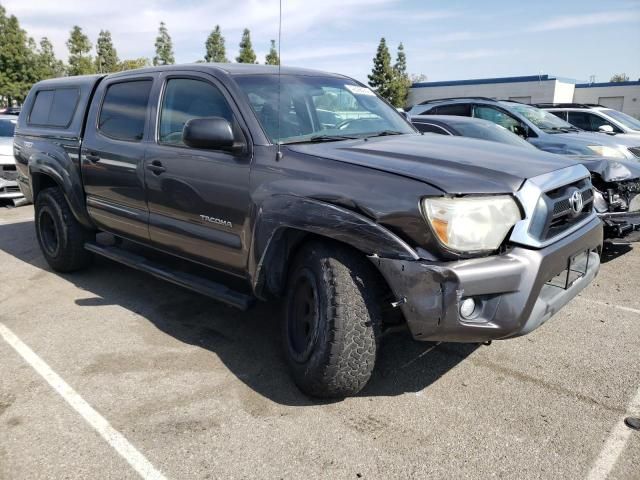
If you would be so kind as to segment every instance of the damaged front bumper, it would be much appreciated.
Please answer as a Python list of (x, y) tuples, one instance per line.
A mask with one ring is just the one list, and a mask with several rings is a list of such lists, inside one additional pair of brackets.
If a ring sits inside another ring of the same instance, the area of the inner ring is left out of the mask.
[[(418, 340), (461, 342), (478, 342), (513, 337), (529, 333), (550, 318), (590, 283), (599, 270), (603, 231), (601, 222), (595, 218), (579, 230), (547, 247), (535, 250), (521, 247), (513, 247), (506, 253), (490, 257), (441, 263), (370, 257), (382, 274), (396, 297), (413, 337)], [(474, 299), (476, 306), (474, 314), (465, 318), (460, 313), (461, 302), (468, 298)], [(572, 281), (557, 283), (556, 279), (564, 273), (576, 277)], [(575, 263), (569, 262), (578, 258)]]

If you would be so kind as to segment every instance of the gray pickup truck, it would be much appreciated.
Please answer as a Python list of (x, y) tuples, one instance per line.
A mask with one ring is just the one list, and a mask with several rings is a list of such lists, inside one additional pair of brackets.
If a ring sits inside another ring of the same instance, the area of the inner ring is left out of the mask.
[[(282, 329), (284, 351), (297, 386), (312, 396), (339, 397), (355, 394), (367, 383), (374, 367), (382, 331), (404, 321), (415, 339), (420, 341), (483, 342), (526, 334), (550, 318), (592, 280), (599, 270), (603, 227), (595, 214), (589, 173), (583, 166), (538, 152), (471, 139), (422, 135), (394, 109), (367, 87), (345, 76), (304, 70), (253, 65), (200, 64), (143, 69), (104, 76), (70, 77), (40, 82), (31, 89), (19, 118), (14, 147), (21, 189), (35, 204), (35, 228), (42, 253), (54, 271), (68, 272), (88, 266), (93, 255), (101, 255), (240, 308), (247, 308), (257, 299), (283, 298)], [(96, 232), (108, 232), (116, 241), (96, 240)]]

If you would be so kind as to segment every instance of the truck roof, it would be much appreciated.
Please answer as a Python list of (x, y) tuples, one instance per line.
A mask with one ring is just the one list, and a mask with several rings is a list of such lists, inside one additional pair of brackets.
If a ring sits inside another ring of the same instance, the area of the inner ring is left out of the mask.
[(245, 75), (276, 74), (280, 71), (284, 75), (296, 75), (319, 76), (344, 77), (344, 75), (303, 68), (282, 66), (270, 65), (249, 64), (241, 63), (190, 63), (149, 67), (140, 69), (114, 73), (112, 76), (116, 76), (130, 74), (134, 72), (137, 73), (178, 70), (189, 70), (200, 71), (213, 70), (225, 73), (231, 75)]

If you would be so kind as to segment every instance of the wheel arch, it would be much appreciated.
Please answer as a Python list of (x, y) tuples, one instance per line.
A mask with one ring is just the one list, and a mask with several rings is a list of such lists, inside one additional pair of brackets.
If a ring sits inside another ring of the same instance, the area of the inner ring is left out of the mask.
[(86, 228), (95, 228), (88, 214), (85, 203), (84, 191), (81, 178), (75, 167), (67, 168), (63, 167), (60, 163), (51, 159), (31, 158), (29, 164), (29, 173), (33, 202), (36, 203), (38, 194), (45, 188), (56, 187), (60, 188), (75, 218)]
[(265, 202), (260, 209), (256, 221), (249, 268), (254, 292), (259, 298), (265, 298), (271, 295), (280, 296), (284, 290), (288, 270), (291, 260), (302, 245), (311, 239), (317, 239), (344, 244), (360, 252), (365, 256), (376, 255), (387, 258), (414, 260), (419, 258), (415, 251), (397, 235), (366, 217), (348, 209), (318, 200), (287, 195), (280, 195)]

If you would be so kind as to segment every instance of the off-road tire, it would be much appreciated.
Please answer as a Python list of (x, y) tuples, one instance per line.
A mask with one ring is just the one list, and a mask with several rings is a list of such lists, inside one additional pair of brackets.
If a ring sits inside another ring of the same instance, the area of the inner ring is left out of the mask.
[[(302, 391), (311, 396), (330, 398), (340, 398), (356, 394), (366, 385), (370, 378), (375, 365), (381, 326), (381, 309), (377, 296), (379, 283), (374, 266), (359, 252), (335, 242), (313, 241), (302, 247), (296, 256), (289, 270), (283, 329), (283, 347), (295, 381)], [(310, 351), (305, 351), (291, 339), (296, 339), (296, 318), (305, 317), (306, 308), (300, 308), (300, 299), (309, 296), (300, 293), (301, 289), (307, 290), (307, 282), (315, 293), (316, 317), (315, 338)]]
[(53, 270), (60, 272), (72, 272), (88, 266), (92, 260), (92, 255), (84, 247), (85, 242), (95, 238), (95, 233), (82, 226), (73, 215), (61, 190), (56, 187), (43, 189), (37, 196), (35, 207), (35, 223), (37, 239), (44, 257)]

